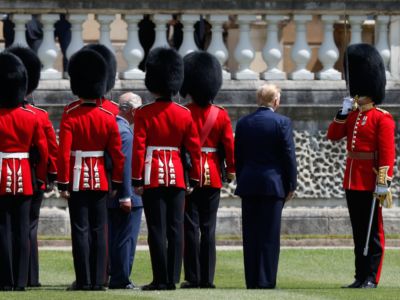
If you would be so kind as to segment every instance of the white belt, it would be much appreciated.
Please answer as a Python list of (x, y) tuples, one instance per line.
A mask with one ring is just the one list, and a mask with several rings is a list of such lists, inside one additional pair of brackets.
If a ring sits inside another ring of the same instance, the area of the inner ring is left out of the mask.
[(16, 152), (12, 153), (0, 152), (0, 179), (1, 181), (2, 171), (3, 159), (25, 159), (29, 158), (29, 153), (27, 152)]
[(210, 153), (219, 151), (218, 150), (217, 148), (209, 147), (202, 147), (201, 150), (201, 152)]
[(75, 151), (71, 151), (71, 156), (75, 156), (75, 161), (73, 173), (73, 191), (79, 191), (79, 187), (81, 174), (82, 164), (82, 158), (95, 157), (103, 157), (104, 155), (104, 151), (85, 151), (77, 150)]
[(150, 182), (151, 172), (151, 168), (153, 153), (155, 151), (179, 151), (179, 147), (161, 146), (147, 146), (146, 151), (145, 163), (144, 172), (144, 184), (149, 186)]

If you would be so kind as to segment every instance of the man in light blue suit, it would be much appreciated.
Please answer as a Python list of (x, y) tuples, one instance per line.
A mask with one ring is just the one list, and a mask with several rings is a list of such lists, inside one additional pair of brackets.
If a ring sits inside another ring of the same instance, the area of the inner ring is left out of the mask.
[(110, 276), (109, 289), (134, 289), (135, 285), (130, 280), (130, 276), (134, 259), (137, 240), (140, 228), (143, 207), (141, 197), (134, 193), (131, 184), (131, 169), (132, 155), (133, 133), (131, 126), (136, 108), (142, 104), (141, 98), (133, 93), (124, 93), (119, 100), (119, 113), (117, 117), (117, 121), (122, 142), (122, 151), (125, 157), (123, 183), (123, 187), (121, 193), (110, 199), (108, 203), (109, 252), (110, 268)]
[(275, 288), (280, 248), (280, 230), (282, 210), (285, 202), (291, 199), (296, 188), (297, 173), (296, 168), (295, 148), (291, 123), (290, 119), (275, 112), (280, 103), (280, 89), (275, 86), (266, 84), (260, 87), (257, 92), (257, 100), (259, 107), (257, 111), (240, 119), (236, 126), (235, 145), (235, 158), (237, 181), (237, 188), (235, 193), (242, 198), (243, 247), (246, 285), (248, 289)]

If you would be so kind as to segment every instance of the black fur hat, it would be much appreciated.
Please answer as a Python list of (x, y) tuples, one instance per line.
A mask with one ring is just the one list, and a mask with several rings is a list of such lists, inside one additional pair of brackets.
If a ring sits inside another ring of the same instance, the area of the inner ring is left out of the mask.
[(0, 53), (0, 107), (8, 107), (6, 108), (16, 107), (23, 103), (26, 94), (27, 88), (27, 81), (28, 81), (26, 68), (21, 60), (17, 56), (7, 51), (3, 51), (5, 52)]
[(27, 90), (26, 95), (30, 95), (38, 86), (40, 78), (41, 72), (41, 64), (40, 60), (34, 51), (29, 48), (20, 46), (16, 46), (8, 49), (7, 50), (15, 55), (21, 60), (25, 67), (27, 72), (28, 77)]
[(147, 58), (146, 65), (145, 85), (150, 92), (161, 96), (170, 97), (177, 94), (180, 89), (183, 82), (184, 73), (183, 62), (182, 58), (175, 49), (160, 47), (151, 50)]
[[(352, 97), (359, 96), (369, 96), (376, 105), (382, 103), (385, 97), (385, 92), (386, 78), (383, 60), (379, 53), (374, 46), (367, 44), (353, 44), (348, 47), (345, 54), (344, 65), (346, 83), (348, 83), (350, 90), (350, 94)], [(347, 54), (348, 66), (348, 76), (346, 73), (346, 56)]]
[(222, 69), (220, 64), (214, 56), (204, 51), (196, 51), (187, 55), (183, 58), (184, 64), (184, 81), (180, 93), (184, 98), (188, 94), (191, 96), (194, 102), (201, 106), (205, 106), (213, 101), (222, 85)]
[(94, 99), (103, 97), (106, 92), (107, 80), (107, 64), (103, 57), (96, 51), (88, 49), (82, 49), (71, 56), (68, 66), (68, 73), (70, 77), (70, 84), (72, 93), (84, 99)]
[(93, 50), (97, 52), (103, 57), (107, 64), (107, 70), (108, 76), (106, 89), (106, 93), (108, 92), (114, 87), (115, 83), (117, 68), (117, 63), (116, 58), (114, 54), (109, 48), (104, 45), (100, 44), (88, 44), (82, 49), (89, 49)]

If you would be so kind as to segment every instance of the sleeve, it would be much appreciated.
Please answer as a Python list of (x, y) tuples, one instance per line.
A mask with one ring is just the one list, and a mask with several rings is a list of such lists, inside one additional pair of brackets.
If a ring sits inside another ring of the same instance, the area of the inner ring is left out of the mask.
[(122, 185), (123, 181), (124, 159), (125, 161), (124, 155), (121, 150), (122, 148), (121, 138), (116, 120), (113, 116), (111, 118), (109, 126), (110, 126), (109, 137), (108, 142), (106, 146), (107, 152), (109, 153), (112, 160), (112, 178), (111, 178), (113, 185), (117, 186)]
[(281, 127), (283, 142), (283, 153), (284, 172), (285, 176), (284, 181), (284, 185), (286, 189), (286, 193), (290, 192), (295, 190), (297, 185), (297, 167), (295, 150), (295, 146), (292, 127), (290, 119), (286, 119), (286, 121), (282, 123)]
[(69, 119), (66, 115), (62, 121), (60, 125), (59, 142), (59, 147), (57, 163), (58, 174), (57, 172), (58, 189), (65, 192), (68, 188), (70, 175), (70, 156), (73, 137), (72, 132), (72, 127), (70, 123)]
[(224, 147), (227, 173), (232, 175), (235, 173), (234, 152), (234, 143), (233, 132), (231, 122), (229, 117), (226, 111), (224, 111), (224, 126), (223, 128), (221, 140)]
[(335, 117), (333, 121), (329, 126), (327, 134), (327, 137), (329, 140), (336, 141), (341, 139), (347, 135), (347, 125), (346, 123), (348, 115), (342, 115), (340, 110)]
[(133, 152), (132, 155), (132, 184), (135, 186), (143, 186), (144, 182), (143, 181), (143, 173), (145, 156), (146, 146), (146, 139), (147, 137), (146, 132), (147, 128), (146, 127), (146, 123), (143, 114), (141, 110), (137, 110), (135, 115), (134, 126)]
[(42, 127), (40, 121), (36, 122), (36, 129), (34, 130), (33, 141), (34, 146), (36, 147), (39, 153), (40, 160), (39, 161), (36, 166), (36, 174), (37, 180), (43, 183), (47, 182), (46, 181), (47, 170), (48, 154), (48, 148), (45, 134)]
[(237, 179), (240, 175), (241, 171), (243, 167), (243, 161), (242, 142), (242, 128), (240, 120), (239, 120), (236, 126), (235, 136), (234, 143), (234, 159), (235, 165), (236, 175)]
[(389, 113), (385, 113), (379, 120), (378, 139), (378, 164), (379, 170), (384, 169), (386, 173), (387, 180), (392, 180), (394, 163), (395, 159), (395, 124), (393, 118)]
[(49, 157), (48, 162), (48, 178), (50, 182), (52, 182), (56, 180), (57, 176), (57, 164), (58, 146), (55, 131), (51, 122), (46, 113), (46, 118), (44, 121), (44, 131), (46, 136), (48, 148)]
[(190, 114), (188, 120), (188, 126), (185, 128), (187, 129), (184, 138), (183, 143), (187, 151), (189, 152), (192, 166), (190, 172), (190, 180), (196, 181), (200, 181), (200, 161), (201, 151), (200, 140), (199, 135), (192, 118)]
[(131, 181), (132, 167), (131, 169), (132, 163), (132, 151), (133, 137), (131, 133), (129, 131), (125, 130), (120, 130), (121, 139), (122, 143), (122, 152), (125, 158), (123, 170), (123, 181), (122, 186), (121, 193), (119, 196), (120, 200), (122, 198), (128, 198), (130, 199), (132, 195)]

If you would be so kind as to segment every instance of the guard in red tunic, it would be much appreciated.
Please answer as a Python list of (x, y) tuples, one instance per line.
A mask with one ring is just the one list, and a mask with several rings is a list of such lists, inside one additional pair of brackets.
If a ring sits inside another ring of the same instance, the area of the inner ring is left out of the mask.
[(191, 177), (190, 181), (194, 184), (199, 181), (199, 168), (200, 152), (199, 137), (191, 116), (190, 110), (174, 102), (170, 99), (179, 91), (183, 80), (183, 60), (175, 50), (164, 48), (156, 48), (150, 52), (146, 64), (146, 74), (145, 83), (147, 88), (155, 97), (155, 101), (140, 108), (136, 111), (134, 125), (135, 132), (133, 146), (132, 175), (136, 194), (143, 194), (142, 198), (148, 229), (148, 242), (150, 251), (153, 274), (153, 281), (141, 288), (145, 290), (154, 290), (175, 289), (175, 284), (179, 282), (182, 262), (183, 236), (184, 202), (186, 185), (181, 157), (182, 145), (186, 148), (191, 157), (192, 162)]
[[(117, 68), (117, 64), (115, 56), (107, 47), (101, 44), (88, 44), (82, 49), (89, 49), (97, 52), (103, 57), (107, 64), (107, 77), (106, 90), (106, 94), (110, 92), (114, 86), (116, 77)], [(117, 116), (119, 112), (119, 107), (117, 103), (105, 97), (96, 100), (98, 105), (100, 105), (104, 108), (112, 113)], [(64, 107), (64, 112), (69, 109), (81, 103), (81, 98), (70, 103)]]
[(216, 256), (215, 234), (217, 213), (220, 197), (220, 190), (222, 186), (222, 173), (227, 174), (227, 180), (233, 180), (235, 176), (233, 131), (228, 113), (222, 108), (211, 103), (217, 94), (222, 84), (222, 71), (220, 63), (213, 55), (202, 51), (196, 51), (184, 56), (184, 82), (180, 92), (183, 97), (189, 95), (193, 102), (187, 105), (190, 110), (200, 138), (201, 151), (200, 172), (200, 183), (191, 194), (186, 197), (185, 210), (185, 237), (184, 258), (185, 282), (181, 283), (181, 288), (214, 288), (214, 279)]
[[(57, 177), (57, 169), (56, 165), (58, 150), (58, 146), (54, 129), (52, 124), (46, 111), (34, 105), (33, 101), (28, 101), (32, 93), (37, 87), (39, 83), (41, 68), (41, 62), (35, 53), (29, 48), (16, 46), (7, 50), (20, 58), (26, 68), (28, 77), (27, 95), (24, 104), (25, 108), (34, 111), (41, 124), (46, 137), (49, 156), (48, 162), (47, 177), (48, 186), (52, 188)], [(33, 287), (41, 286), (39, 279), (39, 262), (37, 236), (41, 203), (42, 203), (44, 191), (44, 184), (41, 188), (37, 186), (35, 180), (32, 181), (35, 187), (34, 194), (32, 198), (30, 212), (30, 254), (29, 267), (28, 286)], [(33, 170), (39, 159), (39, 155), (37, 155), (37, 149), (32, 148), (30, 160), (33, 168)]]
[(41, 186), (46, 180), (48, 153), (46, 140), (41, 123), (34, 111), (22, 107), (27, 88), (27, 75), (26, 70), (21, 60), (14, 55), (5, 51), (0, 54), (0, 290), (13, 290), (20, 291), (25, 290), (28, 278), (29, 254), (29, 215), (32, 196), (34, 192), (32, 181), (31, 167), (29, 160), (29, 153), (32, 146), (36, 147), (40, 158), (36, 166), (36, 179)]
[[(353, 238), (355, 246), (355, 281), (347, 287), (352, 288), (376, 288), (380, 279), (384, 250), (384, 236), (382, 216), (382, 204), (387, 203), (390, 207), (391, 201), (390, 184), (392, 180), (395, 155), (395, 124), (391, 114), (376, 106), (384, 101), (386, 80), (384, 64), (379, 53), (373, 46), (366, 44), (356, 44), (348, 47), (347, 51), (348, 59), (348, 73), (346, 80), (350, 88), (350, 94), (358, 105), (357, 109), (352, 112), (353, 99), (346, 97), (343, 102), (343, 106), (328, 129), (328, 139), (336, 141), (343, 138), (347, 138), (347, 154), (346, 167), (343, 185), (345, 191), (353, 232)], [(372, 204), (375, 199), (379, 200), (380, 204), (375, 206), (367, 256), (362, 255), (367, 238)]]
[(109, 153), (113, 162), (112, 180), (115, 190), (121, 183), (124, 157), (121, 151), (121, 142), (117, 124), (114, 115), (102, 107), (97, 105), (96, 100), (102, 98), (106, 91), (107, 65), (103, 57), (93, 50), (83, 49), (74, 54), (70, 60), (68, 69), (72, 92), (82, 100), (80, 104), (73, 107), (66, 111), (65, 116), (60, 126), (58, 166), (58, 187), (63, 197), (67, 198), (70, 211), (72, 243), (76, 282), (71, 288), (81, 290), (104, 290), (104, 285), (106, 278), (107, 256), (107, 212), (106, 203), (109, 187), (105, 170), (104, 157), (105, 150)]

